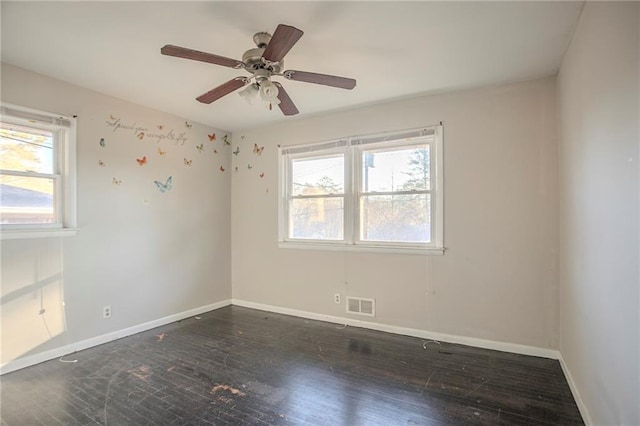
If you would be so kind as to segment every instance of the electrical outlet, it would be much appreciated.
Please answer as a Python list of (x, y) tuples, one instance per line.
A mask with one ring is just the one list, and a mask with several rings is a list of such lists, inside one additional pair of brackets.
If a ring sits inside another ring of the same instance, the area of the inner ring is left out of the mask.
[(335, 293), (337, 294), (334, 294), (334, 301), (336, 304), (340, 304), (341, 302), (341, 295), (339, 293)]
[(103, 309), (103, 319), (106, 319), (111, 317), (111, 307), (110, 305), (108, 306), (104, 306)]

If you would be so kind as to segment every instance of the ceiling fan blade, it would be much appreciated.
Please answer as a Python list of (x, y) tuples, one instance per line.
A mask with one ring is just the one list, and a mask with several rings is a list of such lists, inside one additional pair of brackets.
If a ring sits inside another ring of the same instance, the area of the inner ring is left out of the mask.
[(324, 85), (346, 89), (353, 89), (356, 85), (356, 80), (349, 78), (315, 73), (292, 70), (288, 70), (283, 73), (284, 78), (292, 80)]
[(207, 104), (209, 104), (222, 97), (244, 86), (246, 81), (246, 77), (237, 77), (223, 84), (196, 98), (200, 102)]
[(280, 24), (273, 35), (262, 56), (264, 59), (273, 62), (280, 62), (284, 57), (300, 38), (304, 34), (303, 31), (291, 26)]
[(297, 108), (285, 90), (279, 82), (273, 82), (278, 88), (278, 98), (280, 102), (278, 105), (282, 112), (286, 116), (290, 116), (298, 114), (299, 112)]
[(215, 64), (232, 68), (242, 68), (246, 65), (241, 61), (213, 54), (182, 47), (171, 45), (166, 45), (161, 48), (161, 54), (171, 56), (194, 60)]

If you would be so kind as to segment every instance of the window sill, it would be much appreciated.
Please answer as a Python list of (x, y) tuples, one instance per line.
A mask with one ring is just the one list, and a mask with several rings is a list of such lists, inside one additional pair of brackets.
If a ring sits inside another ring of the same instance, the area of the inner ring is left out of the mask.
[(307, 242), (279, 241), (278, 247), (284, 249), (320, 250), (335, 251), (363, 252), (376, 253), (396, 254), (417, 255), (444, 255), (445, 247), (421, 247), (399, 246), (371, 245), (361, 245), (343, 244), (329, 243)]
[(0, 230), (0, 240), (28, 239), (43, 238), (69, 237), (77, 235), (78, 229), (76, 228), (64, 228), (60, 229), (4, 229)]

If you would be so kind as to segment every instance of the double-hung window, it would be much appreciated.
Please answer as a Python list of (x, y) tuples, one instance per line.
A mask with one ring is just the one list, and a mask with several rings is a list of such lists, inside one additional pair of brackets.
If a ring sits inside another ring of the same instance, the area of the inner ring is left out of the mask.
[(2, 104), (1, 108), (0, 131), (0, 226), (3, 238), (23, 238), (56, 235), (63, 233), (73, 233), (76, 218), (75, 205), (75, 141), (76, 125), (74, 117), (66, 117), (11, 105)]
[(309, 145), (282, 147), (280, 151), (280, 245), (284, 247), (330, 248), (334, 247), (368, 249), (386, 249), (443, 251), (443, 158), (442, 125), (427, 128), (377, 135), (361, 136)]

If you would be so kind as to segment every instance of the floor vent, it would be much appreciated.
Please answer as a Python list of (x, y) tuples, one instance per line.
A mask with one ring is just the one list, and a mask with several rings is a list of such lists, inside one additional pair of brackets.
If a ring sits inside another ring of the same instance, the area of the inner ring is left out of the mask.
[(351, 297), (347, 297), (347, 304), (346, 302), (347, 309), (347, 313), (371, 316), (375, 316), (375, 299), (371, 299)]

